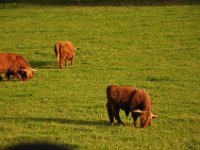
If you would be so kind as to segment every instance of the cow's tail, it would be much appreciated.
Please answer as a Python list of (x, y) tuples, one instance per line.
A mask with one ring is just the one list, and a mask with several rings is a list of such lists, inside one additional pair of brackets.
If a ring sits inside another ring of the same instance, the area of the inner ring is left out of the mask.
[(113, 86), (109, 85), (106, 90), (107, 94), (107, 100), (110, 101), (111, 99), (111, 89), (112, 87)]
[(113, 105), (112, 92), (112, 87), (114, 86), (111, 85), (109, 86), (108, 86), (106, 90), (107, 94), (107, 104), (106, 102), (107, 111), (110, 123), (112, 124), (110, 125), (114, 125), (114, 115), (116, 111)]
[(59, 51), (59, 45), (57, 44), (56, 43), (54, 48), (56, 57), (57, 64), (59, 64), (59, 60), (60, 56)]

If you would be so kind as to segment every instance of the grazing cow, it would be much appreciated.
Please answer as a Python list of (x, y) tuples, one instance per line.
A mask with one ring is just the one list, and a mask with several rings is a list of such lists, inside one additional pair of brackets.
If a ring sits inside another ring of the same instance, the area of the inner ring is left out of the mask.
[(157, 118), (157, 116), (152, 113), (151, 110), (152, 105), (151, 98), (148, 93), (144, 90), (135, 88), (134, 87), (124, 86), (111, 85), (107, 87), (107, 105), (106, 103), (109, 119), (111, 124), (114, 125), (114, 117), (117, 121), (117, 123), (121, 124), (125, 125), (124, 124), (120, 118), (119, 113), (120, 109), (124, 110), (127, 117), (131, 111), (131, 113), (134, 123), (135, 128), (136, 126), (136, 122), (138, 117), (140, 116), (141, 118), (141, 125), (144, 129), (145, 128), (149, 125), (150, 126), (152, 122), (152, 118)]
[[(29, 63), (27, 62), (25, 58), (17, 54), (13, 53), (2, 53), (1, 51), (0, 56), (0, 74), (6, 74), (7, 80), (10, 80), (10, 75), (13, 75), (14, 78), (15, 76), (20, 80), (28, 80), (34, 76), (34, 71), (37, 71), (33, 69), (32, 69)], [(2, 78), (0, 75), (0, 80), (2, 80)]]
[(72, 61), (71, 62), (71, 65), (73, 65), (75, 57), (75, 50), (76, 50), (73, 45), (72, 42), (66, 41), (60, 41), (56, 43), (55, 46), (55, 52), (57, 60), (58, 65), (59, 63), (60, 68), (64, 68), (63, 63), (64, 65), (64, 61), (65, 61), (65, 65), (68, 65), (68, 60)]

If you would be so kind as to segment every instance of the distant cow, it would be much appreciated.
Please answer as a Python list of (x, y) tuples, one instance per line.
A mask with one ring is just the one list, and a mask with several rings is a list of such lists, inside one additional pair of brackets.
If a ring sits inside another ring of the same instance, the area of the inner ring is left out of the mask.
[[(6, 76), (8, 80), (10, 79), (10, 75), (16, 76), (19, 80), (28, 80), (34, 76), (34, 72), (35, 70), (31, 68), (30, 64), (29, 64), (25, 58), (17, 54), (13, 53), (0, 53), (0, 75), (2, 74), (6, 74)], [(2, 77), (0, 76), (0, 80), (2, 80)]]
[(148, 93), (144, 90), (135, 88), (134, 87), (124, 86), (111, 85), (107, 87), (107, 105), (106, 103), (109, 119), (111, 124), (114, 125), (114, 117), (117, 121), (117, 123), (122, 124), (124, 124), (120, 118), (119, 113), (120, 109), (124, 110), (127, 117), (131, 111), (131, 113), (134, 123), (135, 128), (136, 126), (136, 122), (138, 117), (140, 116), (141, 118), (141, 126), (145, 128), (149, 125), (150, 126), (152, 122), (152, 118), (156, 118), (158, 117), (151, 112), (152, 107), (152, 103), (151, 98)]
[(64, 66), (63, 65), (65, 60), (65, 65), (68, 65), (68, 60), (72, 61), (71, 62), (71, 66), (74, 62), (75, 56), (75, 49), (72, 43), (73, 42), (65, 41), (60, 41), (56, 43), (55, 46), (55, 52), (57, 60), (58, 65), (59, 63), (60, 68), (64, 68)]

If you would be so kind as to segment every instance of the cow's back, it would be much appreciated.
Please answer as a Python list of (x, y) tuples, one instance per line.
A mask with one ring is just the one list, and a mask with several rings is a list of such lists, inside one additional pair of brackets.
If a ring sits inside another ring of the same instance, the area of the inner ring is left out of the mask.
[(19, 55), (18, 56), (17, 54), (16, 59), (18, 63), (19, 66), (20, 64), (20, 69), (24, 69), (31, 68), (30, 64), (28, 62), (25, 58)]
[(60, 41), (56, 43), (55, 53), (57, 57), (58, 52), (61, 56), (59, 57), (63, 57), (66, 56), (68, 60), (69, 58), (70, 60), (73, 56), (74, 58), (75, 53), (75, 49), (73, 44), (71, 43), (73, 42), (67, 41)]
[(56, 56), (60, 53), (61, 49), (62, 48), (66, 45), (67, 41), (59, 41), (55, 43), (55, 52)]
[(74, 57), (75, 53), (75, 49), (72, 43), (73, 42), (66, 42), (66, 46), (65, 44), (66, 47), (65, 47), (67, 50), (67, 55), (68, 59), (70, 59)]
[(125, 104), (129, 104), (131, 109), (134, 110), (138, 109), (142, 110), (151, 111), (151, 98), (147, 92), (147, 91), (142, 89), (138, 89), (134, 87), (128, 86), (123, 86), (111, 85), (107, 87), (107, 95), (108, 101), (116, 102), (118, 103)]
[(14, 53), (0, 53), (0, 73), (5, 73), (11, 69), (13, 63), (16, 62), (16, 54)]
[(128, 103), (130, 100), (132, 96), (135, 89), (134, 87), (124, 86), (111, 85), (107, 87), (107, 92), (108, 100), (111, 99), (113, 100), (111, 101), (115, 101), (123, 103)]

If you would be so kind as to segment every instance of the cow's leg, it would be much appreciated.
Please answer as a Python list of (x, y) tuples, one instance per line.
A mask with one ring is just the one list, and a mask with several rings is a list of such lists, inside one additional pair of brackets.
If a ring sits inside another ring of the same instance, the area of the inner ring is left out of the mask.
[(9, 82), (10, 78), (10, 73), (8, 72), (7, 71), (6, 76), (6, 77)]
[(12, 72), (7, 72), (6, 75), (7, 80), (9, 81), (10, 79), (11, 74), (12, 75), (12, 79), (14, 79), (15, 76), (14, 75)]
[(137, 125), (137, 119), (139, 115), (139, 114), (132, 112), (131, 113), (133, 120), (133, 121), (135, 128)]
[(22, 81), (23, 80), (20, 74), (18, 73), (13, 75), (16, 76), (17, 76), (20, 81)]
[(62, 69), (64, 68), (64, 67), (62, 62), (60, 65), (61, 70)]
[(71, 60), (71, 65), (75, 64), (74, 63), (74, 56)]
[(60, 51), (59, 62), (60, 68), (63, 68), (64, 58), (62, 53)]
[(124, 124), (120, 118), (119, 113), (120, 109), (117, 107), (115, 107), (115, 117), (117, 121), (118, 125), (119, 124), (125, 125)]
[(68, 66), (68, 59), (65, 59), (65, 65)]
[(64, 65), (64, 59), (62, 58), (60, 58), (60, 68), (64, 69), (62, 68), (64, 68), (63, 63)]
[(3, 80), (1, 76), (0, 74), (0, 81), (4, 81)]
[(105, 105), (107, 106), (107, 110), (109, 118), (111, 125), (114, 125), (114, 117), (113, 112), (111, 107), (113, 107), (108, 103)]

